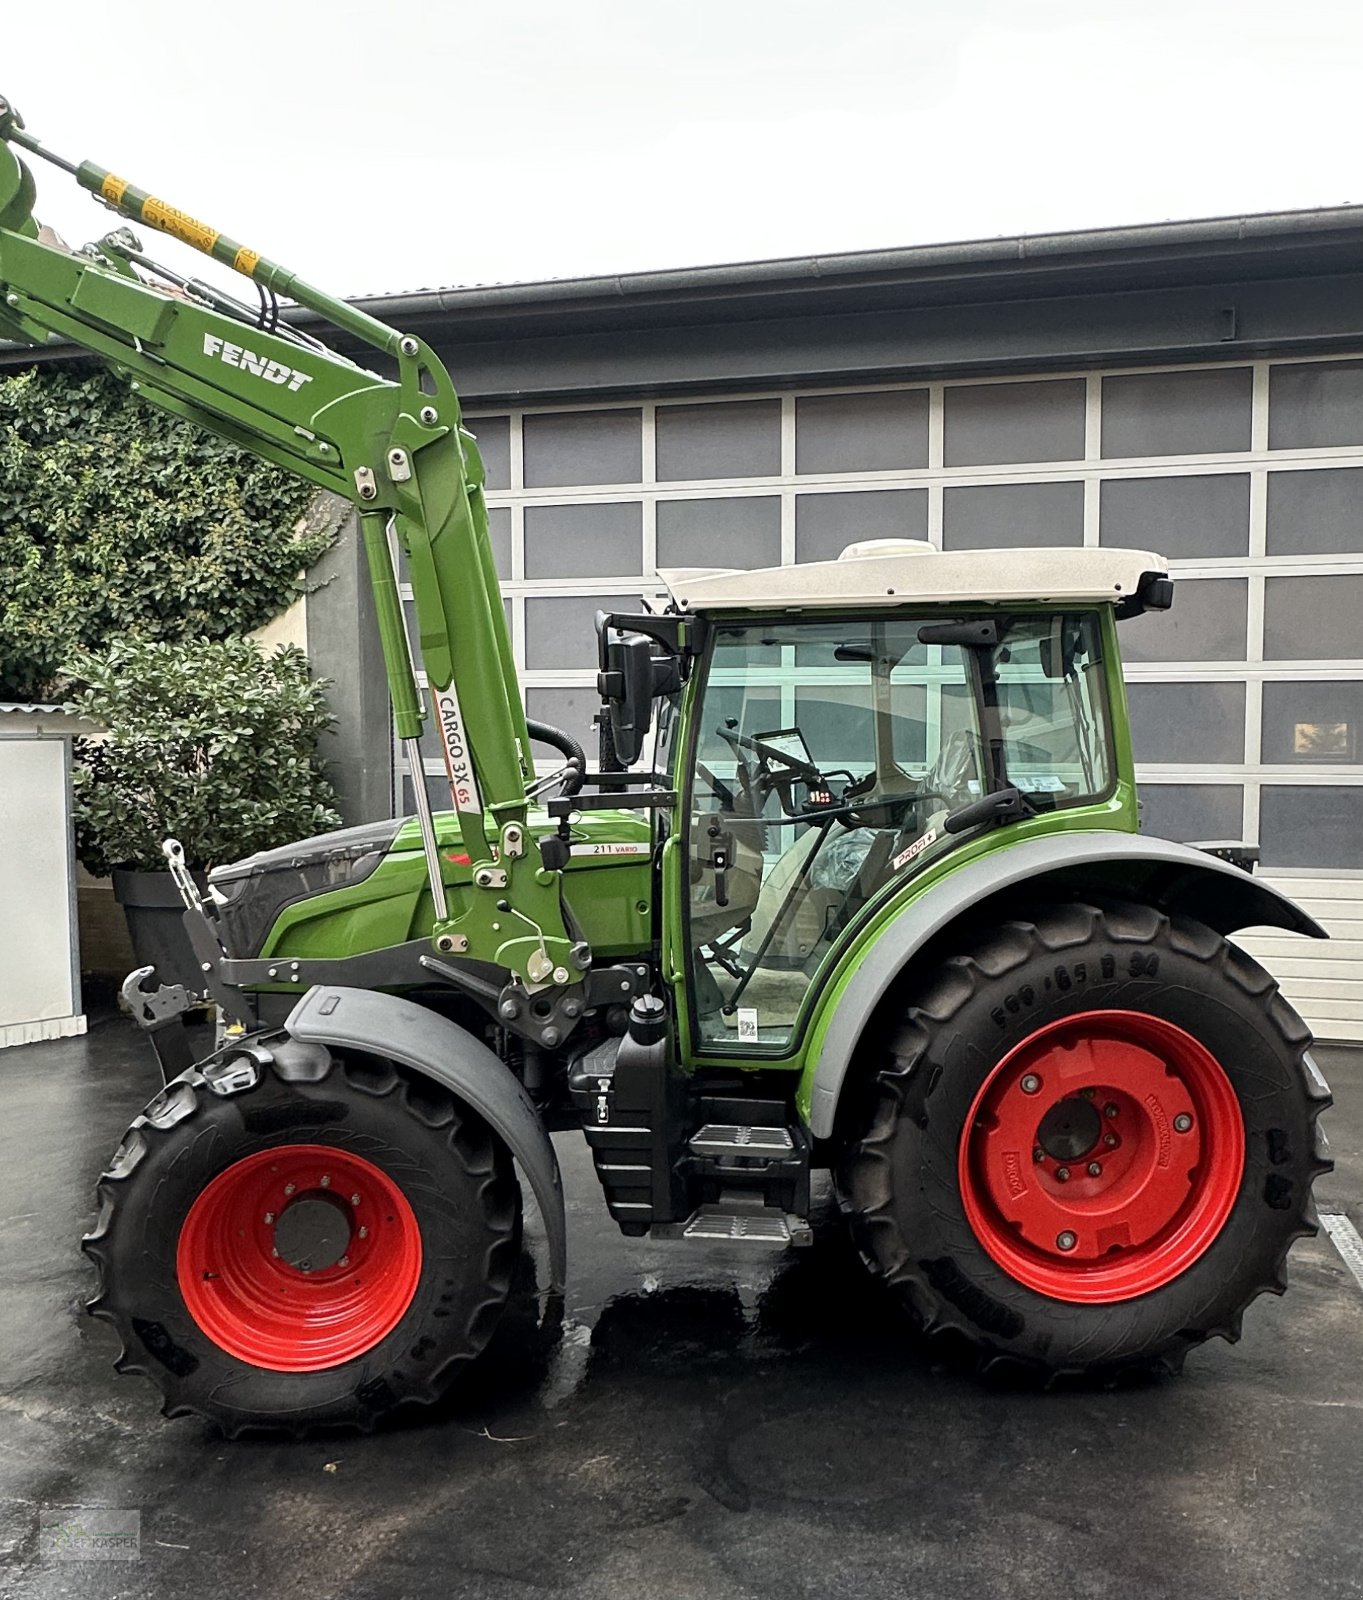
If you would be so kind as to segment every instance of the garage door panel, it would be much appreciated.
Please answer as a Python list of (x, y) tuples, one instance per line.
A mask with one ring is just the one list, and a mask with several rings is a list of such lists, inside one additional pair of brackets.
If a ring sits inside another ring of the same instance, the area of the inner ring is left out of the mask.
[(1298, 991), (1307, 983), (1320, 984), (1348, 996), (1363, 998), (1363, 983), (1357, 965), (1343, 962), (1289, 963), (1280, 960), (1268, 961), (1256, 955), (1282, 985)]

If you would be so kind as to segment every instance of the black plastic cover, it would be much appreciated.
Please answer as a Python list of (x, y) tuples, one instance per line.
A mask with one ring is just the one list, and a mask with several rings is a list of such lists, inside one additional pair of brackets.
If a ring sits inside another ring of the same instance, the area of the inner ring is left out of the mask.
[(1135, 594), (1119, 602), (1116, 608), (1117, 619), (1122, 620), (1154, 610), (1169, 610), (1174, 603), (1174, 582), (1166, 572), (1147, 571), (1142, 574)]
[(257, 956), (280, 913), (290, 904), (362, 880), (372, 873), (387, 853), (405, 819), (386, 820), (335, 831), (250, 856), (238, 862), (214, 868), (208, 876), (210, 894), (217, 905), (225, 945), (230, 956), (242, 960)]

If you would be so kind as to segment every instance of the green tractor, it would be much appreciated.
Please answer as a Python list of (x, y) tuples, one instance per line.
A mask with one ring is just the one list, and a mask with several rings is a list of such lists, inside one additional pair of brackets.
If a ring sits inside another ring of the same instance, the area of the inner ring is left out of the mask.
[[(157, 1050), (165, 1082), (113, 1154), (85, 1248), (100, 1272), (92, 1310), (120, 1333), (119, 1369), (151, 1378), (171, 1415), (197, 1411), (225, 1429), (373, 1423), (398, 1405), (432, 1401), (493, 1334), (521, 1253), (522, 1183), (539, 1209), (552, 1291), (566, 1275), (563, 1193), (550, 1133), (582, 1130), (609, 1210), (624, 1234), (778, 1247), (809, 1242), (811, 1174), (828, 1171), (866, 1263), (919, 1326), (1040, 1378), (1174, 1368), (1208, 1336), (1236, 1337), (1248, 1302), (1281, 1288), (1291, 1242), (1314, 1231), (1310, 1186), (1325, 1167), (1316, 1119), (1330, 1097), (1309, 1056), (1309, 1031), (1229, 934), (1253, 924), (1324, 934), (1235, 855), (1141, 836), (1118, 641), (1122, 619), (1170, 606), (1174, 590), (1158, 555), (1114, 548), (944, 553), (912, 540), (851, 543), (838, 561), (766, 571), (669, 571), (658, 604), (598, 618), (603, 744), (595, 771), (569, 736), (525, 719), (487, 537), (481, 461), (446, 372), (430, 350), (97, 166), (53, 158), (0, 102), (0, 334), (79, 345), (106, 360), (150, 400), (350, 500), (359, 510), (398, 735), (420, 774), (422, 730), (433, 731), (447, 765), (452, 809), (434, 815), (418, 782), (415, 817), (354, 827), (216, 868), (202, 899), (168, 841), (203, 979), (198, 993), (134, 972), (124, 991)], [(254, 281), (259, 307), (155, 265), (126, 226), (74, 254), (32, 221), (33, 184), (17, 148), (56, 161), (118, 213), (193, 245)], [(373, 350), (392, 377), (369, 372), (279, 317), (282, 293)], [(183, 1014), (207, 996), (222, 1017), (216, 1049), (192, 1060)], [(396, 584), (402, 561), (415, 594), (420, 672), (413, 665)], [(558, 752), (552, 772), (538, 773), (535, 743)]]

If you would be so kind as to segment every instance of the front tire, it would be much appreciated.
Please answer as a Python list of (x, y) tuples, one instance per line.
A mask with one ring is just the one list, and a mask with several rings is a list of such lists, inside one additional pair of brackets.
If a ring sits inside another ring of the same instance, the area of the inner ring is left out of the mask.
[(306, 1429), (340, 1423), (368, 1429), (398, 1405), (435, 1401), (458, 1369), (487, 1344), (509, 1291), (520, 1237), (519, 1191), (507, 1151), (481, 1120), (433, 1083), (368, 1057), (344, 1060), (319, 1051), (303, 1081), (287, 1080), (269, 1063), (249, 1089), (221, 1096), (196, 1068), (167, 1086), (133, 1123), (99, 1185), (100, 1214), (83, 1247), (99, 1268), (100, 1286), (90, 1311), (115, 1326), (124, 1344), (115, 1368), (147, 1376), (161, 1390), (167, 1416), (199, 1413), (231, 1436), (252, 1428)]
[(1072, 1372), (1112, 1378), (1134, 1369), (1177, 1370), (1189, 1349), (1214, 1334), (1236, 1340), (1244, 1308), (1261, 1292), (1283, 1292), (1286, 1255), (1293, 1241), (1316, 1231), (1310, 1193), (1314, 1176), (1328, 1168), (1316, 1123), (1330, 1096), (1307, 1053), (1311, 1035), (1261, 967), (1206, 926), (1143, 906), (1074, 904), (1003, 924), (908, 989), (840, 1176), (864, 1255), (926, 1331), (955, 1333), (985, 1367), (1002, 1360), (1045, 1378)]

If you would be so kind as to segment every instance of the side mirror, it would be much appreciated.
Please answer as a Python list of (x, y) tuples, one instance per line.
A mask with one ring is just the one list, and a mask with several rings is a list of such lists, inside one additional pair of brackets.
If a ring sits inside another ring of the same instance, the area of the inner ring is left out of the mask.
[(678, 692), (685, 677), (681, 660), (661, 642), (646, 633), (612, 625), (631, 620), (598, 611), (596, 618), (599, 660), (598, 689), (607, 710), (615, 758), (625, 767), (639, 758), (652, 723), (653, 702), (657, 697)]
[(643, 634), (625, 634), (604, 642), (605, 668), (598, 676), (598, 688), (609, 713), (612, 737), (617, 757), (626, 767), (638, 759), (651, 726), (654, 693), (653, 642)]

